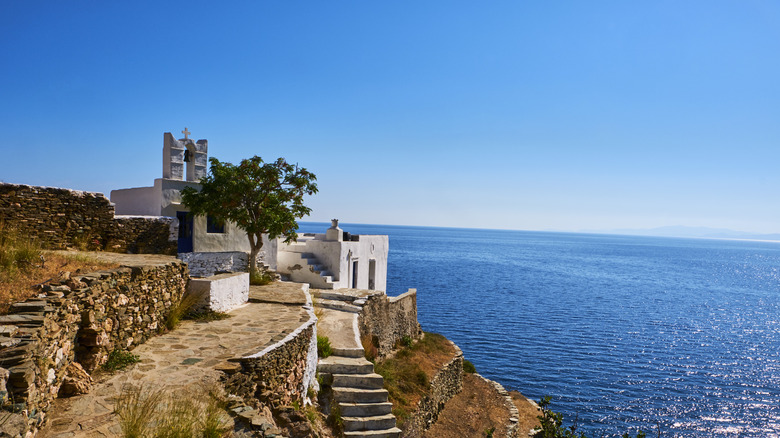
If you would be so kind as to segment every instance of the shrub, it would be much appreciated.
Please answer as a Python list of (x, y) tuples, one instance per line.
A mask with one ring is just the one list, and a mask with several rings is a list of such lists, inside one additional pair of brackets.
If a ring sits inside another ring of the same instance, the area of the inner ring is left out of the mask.
[(326, 358), (332, 355), (332, 348), (329, 341), (329, 338), (326, 336), (317, 335), (317, 342), (318, 354), (320, 358)]
[(401, 345), (405, 347), (411, 347), (413, 343), (413, 339), (409, 336), (408, 335), (404, 335), (401, 339)]
[(121, 370), (131, 365), (139, 362), (140, 360), (139, 356), (125, 350), (115, 349), (109, 353), (108, 359), (102, 366), (103, 369), (110, 372)]
[(255, 270), (250, 272), (250, 285), (266, 285), (272, 283), (275, 279), (275, 275), (273, 272), (265, 270), (261, 271), (262, 270)]
[(464, 359), (463, 362), (463, 371), (471, 374), (476, 373), (476, 369), (472, 362), (468, 360)]
[(339, 404), (335, 402), (331, 408), (331, 412), (327, 418), (327, 423), (333, 430), (336, 436), (341, 436), (344, 426)]

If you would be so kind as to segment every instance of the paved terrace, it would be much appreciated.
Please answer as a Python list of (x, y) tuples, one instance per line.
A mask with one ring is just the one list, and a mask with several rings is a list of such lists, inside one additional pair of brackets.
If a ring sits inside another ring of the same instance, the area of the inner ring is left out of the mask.
[[(300, 307), (306, 303), (306, 298), (299, 284), (289, 283), (275, 283), (267, 286), (251, 286), (250, 291), (250, 303), (230, 312), (231, 318), (205, 323), (185, 321), (174, 331), (155, 337), (132, 351), (140, 357), (140, 362), (121, 372), (99, 378), (90, 394), (64, 399), (58, 399), (53, 410), (49, 411), (49, 422), (40, 435), (45, 438), (85, 437), (114, 437), (120, 434), (118, 420), (113, 413), (115, 397), (120, 393), (123, 385), (128, 384), (156, 387), (165, 386), (177, 387), (206, 384), (216, 381), (220, 376), (219, 367), (228, 366), (228, 359), (257, 353), (283, 338), (309, 319), (309, 315)], [(108, 254), (109, 257), (124, 265), (137, 263), (139, 259), (124, 255)], [(159, 256), (150, 256), (155, 259), (144, 260), (143, 265), (152, 262), (166, 262)]]

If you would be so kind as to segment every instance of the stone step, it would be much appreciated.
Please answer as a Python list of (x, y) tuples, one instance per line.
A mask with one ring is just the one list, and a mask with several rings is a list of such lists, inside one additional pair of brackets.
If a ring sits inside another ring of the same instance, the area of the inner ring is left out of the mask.
[(372, 374), (337, 374), (333, 375), (332, 386), (337, 387), (357, 388), (366, 389), (379, 389), (383, 388), (383, 379), (381, 375), (374, 373)]
[(335, 356), (347, 357), (354, 358), (361, 358), (365, 356), (364, 348), (334, 348), (332, 349), (334, 357)]
[(12, 314), (28, 312), (39, 312), (50, 313), (54, 311), (54, 308), (49, 305), (47, 301), (35, 301), (31, 300), (26, 302), (20, 302), (11, 304), (9, 311)]
[(324, 292), (315, 290), (311, 292), (313, 297), (318, 298), (330, 300), (343, 301), (351, 302), (355, 300), (355, 296), (340, 293), (336, 292)]
[(388, 391), (384, 389), (366, 389), (354, 388), (332, 387), (334, 398), (337, 402), (370, 403), (380, 403), (388, 401)]
[(364, 358), (354, 358), (335, 356), (330, 356), (330, 357), (319, 360), (318, 371), (322, 373), (341, 374), (372, 374), (375, 366)]
[(372, 403), (359, 403), (343, 402), (338, 404), (342, 415), (342, 416), (355, 417), (377, 416), (389, 414), (392, 412), (392, 402)]
[(401, 435), (401, 430), (396, 427), (392, 427), (394, 428), (384, 430), (368, 431), (354, 431), (344, 432), (343, 436), (350, 438), (399, 438)]
[(319, 307), (348, 312), (355, 313), (360, 313), (362, 308), (342, 301), (323, 299), (317, 299), (315, 305)]
[(344, 431), (365, 431), (386, 430), (396, 426), (396, 419), (394, 415), (390, 414), (385, 414), (387, 415), (364, 417), (342, 417), (344, 427)]

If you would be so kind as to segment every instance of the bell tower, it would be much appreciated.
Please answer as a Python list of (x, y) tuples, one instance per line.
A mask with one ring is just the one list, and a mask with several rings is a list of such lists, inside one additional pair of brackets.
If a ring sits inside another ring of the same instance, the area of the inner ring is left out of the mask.
[(208, 142), (204, 138), (196, 142), (188, 137), (190, 133), (186, 128), (182, 132), (185, 138), (176, 140), (170, 132), (164, 133), (163, 163), (163, 179), (184, 180), (191, 182), (197, 182), (207, 174), (208, 154)]

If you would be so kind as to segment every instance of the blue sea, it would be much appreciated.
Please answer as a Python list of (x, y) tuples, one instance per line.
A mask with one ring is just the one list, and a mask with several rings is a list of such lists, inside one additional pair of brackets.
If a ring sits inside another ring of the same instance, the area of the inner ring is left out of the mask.
[[(388, 295), (397, 295), (412, 287), (418, 289), (418, 318), (424, 330), (441, 333), (458, 344), (480, 373), (535, 400), (551, 395), (553, 409), (564, 414), (566, 424), (576, 423), (589, 437), (612, 436), (640, 430), (665, 437), (780, 437), (780, 242), (759, 242), (515, 231), (341, 224), (341, 228), (354, 234), (389, 234)], [(330, 224), (303, 223), (300, 231), (323, 232)]]

